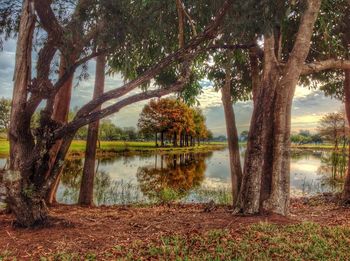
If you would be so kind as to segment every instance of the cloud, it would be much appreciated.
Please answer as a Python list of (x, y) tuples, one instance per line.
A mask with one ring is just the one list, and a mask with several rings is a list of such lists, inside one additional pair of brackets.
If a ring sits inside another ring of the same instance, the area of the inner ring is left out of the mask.
[[(326, 113), (330, 112), (339, 111), (342, 106), (341, 102), (324, 96), (322, 92), (302, 86), (298, 86), (295, 93), (292, 110), (292, 130), (297, 131), (300, 129), (307, 129), (314, 131), (320, 118)], [(221, 93), (214, 90), (210, 81), (205, 78), (201, 83), (203, 87), (203, 92), (198, 98), (200, 105), (207, 119), (207, 126), (213, 131), (215, 135), (226, 135), (226, 129), (223, 109), (221, 99)], [(15, 58), (16, 42), (13, 38), (4, 43), (4, 49), (0, 54), (0, 97), (5, 97), (10, 98), (12, 94), (13, 83), (12, 81), (15, 64)], [(80, 82), (78, 86), (75, 87), (73, 91), (71, 108), (82, 106), (91, 100), (93, 92), (95, 73), (95, 60), (88, 62), (88, 68), (89, 78)], [(110, 117), (114, 123), (121, 127), (136, 126), (140, 112), (147, 101), (143, 101), (138, 103), (130, 105), (124, 108), (116, 114)], [(250, 100), (249, 102), (238, 102), (234, 107), (238, 131), (248, 130), (251, 116), (253, 108), (253, 104)], [(106, 76), (105, 87), (106, 91), (116, 88), (123, 85), (123, 80), (119, 74)], [(135, 89), (124, 97), (138, 93), (141, 89)], [(107, 106), (117, 101), (116, 99), (105, 104)], [(76, 78), (74, 84), (79, 83)]]

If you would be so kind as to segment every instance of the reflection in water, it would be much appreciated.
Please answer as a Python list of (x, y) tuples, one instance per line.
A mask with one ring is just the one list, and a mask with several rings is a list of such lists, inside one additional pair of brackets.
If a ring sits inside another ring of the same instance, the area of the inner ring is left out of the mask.
[[(111, 176), (105, 171), (97, 169), (94, 184), (94, 201), (96, 205), (127, 204), (145, 202), (163, 202), (183, 198), (187, 196), (190, 190), (199, 186), (204, 178), (204, 173), (206, 168), (205, 159), (213, 153), (198, 154), (188, 153), (186, 154), (181, 154), (154, 156), (154, 164), (138, 168), (136, 175), (139, 184), (122, 180), (112, 180)], [(69, 204), (75, 204), (78, 200), (79, 192), (82, 174), (83, 163), (83, 159), (75, 159), (66, 161), (63, 173), (57, 196), (58, 201)], [(98, 162), (97, 166), (109, 165), (118, 162), (118, 156), (114, 159), (102, 160)], [(123, 157), (122, 164), (127, 165), (133, 164), (133, 161), (138, 157)]]
[(144, 167), (140, 167), (137, 172), (137, 179), (142, 193), (147, 196), (150, 200), (154, 200), (160, 202), (165, 202), (186, 197), (191, 190), (199, 186), (204, 179), (204, 173), (206, 169), (205, 159), (210, 153), (205, 154), (201, 153), (196, 154), (188, 153), (189, 154), (160, 155), (160, 166), (157, 166), (157, 156), (155, 159), (155, 164), (154, 168)]
[(342, 188), (342, 184), (336, 181), (332, 177), (331, 172), (331, 168), (329, 167), (324, 159), (331, 157), (331, 153), (324, 151), (311, 151), (299, 150), (297, 151), (293, 151), (292, 155), (291, 166), (291, 189), (292, 195), (296, 196), (305, 195), (313, 195), (326, 192), (339, 192)]
[[(230, 193), (231, 182), (230, 178), (228, 150), (223, 150), (210, 153), (193, 154), (162, 155), (147, 154), (128, 156), (130, 155), (121, 155), (106, 159), (99, 159), (94, 184), (94, 201), (96, 205), (129, 204), (133, 203), (166, 202), (181, 199), (181, 202), (207, 202), (212, 199), (218, 203), (231, 202)], [(301, 150), (292, 152), (291, 167), (291, 196), (310, 195), (325, 192), (336, 192), (342, 190), (342, 184), (331, 178), (336, 172), (338, 177), (345, 171), (339, 167), (341, 160), (333, 158), (330, 152), (310, 151)], [(64, 171), (57, 195), (57, 200), (62, 203), (71, 204), (76, 203), (78, 199), (83, 165), (83, 159), (66, 160)], [(0, 168), (4, 166), (6, 160), (0, 159)], [(336, 167), (331, 163), (337, 162)], [(242, 149), (242, 162), (244, 154)]]
[(330, 153), (326, 154), (321, 158), (321, 162), (322, 164), (320, 168), (320, 173), (327, 173), (325, 174), (331, 173), (331, 178), (334, 180), (342, 180), (344, 177), (347, 170), (347, 165), (348, 157), (345, 151), (333, 151)]

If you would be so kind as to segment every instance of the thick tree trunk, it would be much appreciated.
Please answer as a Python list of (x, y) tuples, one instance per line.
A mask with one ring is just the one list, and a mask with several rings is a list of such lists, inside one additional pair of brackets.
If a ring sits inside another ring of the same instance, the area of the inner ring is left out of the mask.
[[(344, 89), (345, 97), (345, 110), (348, 122), (350, 125), (350, 70), (346, 70), (345, 73)], [(343, 192), (343, 194), (342, 196), (345, 203), (349, 204), (350, 202), (350, 144), (349, 146), (349, 154), (348, 161), (347, 174), (345, 180)]]
[(32, 46), (33, 36), (35, 25), (35, 17), (33, 7), (33, 0), (25, 0), (23, 4), (16, 50), (16, 60), (14, 78), (14, 86), (12, 99), (9, 131), (10, 151), (10, 159), (9, 170), (19, 171), (22, 160), (28, 156), (33, 148), (34, 144), (33, 138), (30, 129), (30, 115), (27, 115), (26, 107), (26, 103), (28, 95), (27, 91), (31, 81)]
[(233, 201), (233, 205), (236, 202), (241, 183), (242, 175), (242, 169), (240, 160), (240, 156), (238, 138), (238, 133), (237, 131), (233, 106), (231, 95), (231, 73), (227, 70), (226, 75), (225, 85), (221, 88), (223, 106), (224, 108), (225, 117), (227, 134), (229, 152), (230, 162), (231, 178)]
[(9, 204), (11, 211), (16, 217), (16, 223), (20, 226), (27, 227), (31, 227), (40, 224), (46, 220), (48, 216), (48, 210), (44, 199), (40, 195), (36, 195), (34, 191), (26, 190), (27, 193), (23, 193), (21, 187), (22, 185), (20, 180), (6, 180), (8, 188), (7, 193), (7, 203)]
[(313, 30), (313, 26), (317, 16), (320, 5), (320, 0), (309, 0), (308, 5), (301, 19), (300, 25), (296, 40), (292, 51), (283, 71), (278, 67), (278, 50), (275, 50), (275, 41), (273, 32), (264, 36), (264, 60), (263, 77), (259, 88), (257, 88), (254, 100), (254, 107), (249, 134), (242, 182), (237, 204), (237, 210), (246, 214), (251, 214), (258, 213), (263, 210), (272, 212), (284, 215), (288, 215), (289, 204), (290, 162), (290, 131), (291, 109), (294, 92), (301, 73), (301, 69), (309, 51), (311, 38)]
[[(52, 119), (58, 122), (62, 123), (66, 123), (68, 120), (68, 118), (70, 107), (71, 98), (73, 82), (73, 74), (65, 83), (57, 94), (54, 102)], [(46, 201), (49, 205), (56, 203), (56, 195), (60, 181), (61, 173), (55, 181), (53, 185), (47, 195)], [(55, 161), (58, 152), (63, 141), (59, 139), (53, 147), (50, 152), (50, 162), (51, 168)], [(67, 67), (67, 63), (66, 58), (61, 55), (60, 59), (59, 78), (66, 72)], [(76, 57), (72, 57), (73, 63), (75, 59)], [(50, 176), (50, 170), (48, 174)]]
[[(87, 140), (83, 173), (80, 191), (79, 198), (79, 204), (82, 205), (93, 206), (93, 193), (95, 173), (96, 149), (97, 145), (99, 125), (99, 121), (96, 122), (89, 124), (88, 131)], [(106, 57), (104, 56), (100, 56), (97, 58), (96, 69), (96, 74), (94, 91), (93, 100), (103, 94), (104, 90), (105, 75)], [(95, 109), (100, 110), (101, 106)]]
[(17, 42), (16, 55), (16, 62), (14, 78), (14, 86), (11, 110), (11, 116), (9, 132), (10, 150), (10, 161), (9, 168), (5, 173), (3, 181), (7, 189), (7, 196), (6, 201), (11, 212), (15, 215), (17, 224), (25, 227), (32, 226), (45, 220), (48, 215), (48, 211), (44, 201), (38, 196), (31, 185), (31, 169), (26, 162), (32, 157), (34, 145), (34, 139), (30, 131), (30, 127), (31, 115), (26, 106), (26, 102), (28, 97), (28, 87), (31, 82), (32, 42), (35, 25), (35, 18), (32, 0), (24, 0), (23, 5)]

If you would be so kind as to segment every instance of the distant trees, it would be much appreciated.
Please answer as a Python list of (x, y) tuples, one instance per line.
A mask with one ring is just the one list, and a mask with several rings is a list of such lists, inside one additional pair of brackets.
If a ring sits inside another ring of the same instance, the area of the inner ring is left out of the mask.
[(10, 122), (10, 116), (11, 104), (11, 100), (3, 98), (1, 98), (0, 101), (0, 132), (7, 132)]
[(181, 147), (186, 146), (193, 146), (196, 139), (198, 144), (203, 140), (207, 138), (209, 133), (205, 123), (205, 118), (201, 110), (197, 108), (195, 109), (189, 107), (181, 101), (171, 98), (163, 98), (165, 99), (152, 100), (144, 107), (140, 115), (138, 125), (140, 132), (146, 135), (153, 134), (155, 138), (156, 145), (158, 146), (158, 133), (160, 136), (160, 142), (161, 146), (165, 146), (165, 140), (171, 141), (175, 147), (179, 144)]
[(307, 144), (311, 143), (318, 144), (323, 143), (323, 138), (320, 133), (311, 134), (310, 131), (306, 130), (300, 130), (299, 133), (291, 135), (291, 142), (295, 144), (301, 145), (302, 144)]
[(248, 139), (249, 132), (247, 130), (243, 130), (245, 131), (242, 131), (239, 138), (241, 142), (246, 142)]

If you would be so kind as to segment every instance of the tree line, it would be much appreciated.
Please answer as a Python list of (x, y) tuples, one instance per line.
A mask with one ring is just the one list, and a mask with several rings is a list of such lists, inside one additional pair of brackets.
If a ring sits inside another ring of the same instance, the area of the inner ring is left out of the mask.
[[(162, 147), (165, 143), (165, 139), (171, 130), (175, 133), (181, 133), (178, 136), (180, 146), (193, 146), (196, 141), (199, 145), (201, 141), (210, 141), (214, 139), (212, 132), (208, 130), (205, 122), (205, 118), (200, 108), (191, 108), (181, 101), (171, 98), (157, 100), (151, 100), (149, 104), (145, 106), (140, 115), (139, 124), (139, 129), (132, 127), (118, 127), (109, 119), (104, 119), (100, 121), (98, 132), (98, 139), (101, 141), (150, 141), (154, 140), (156, 134), (160, 134)], [(11, 99), (0, 98), (0, 132), (5, 137), (7, 134), (10, 121)], [(87, 140), (88, 133), (88, 129), (85, 125), (77, 131), (74, 138), (77, 140)], [(31, 124), (34, 130), (39, 125), (40, 115), (37, 111), (33, 116)], [(76, 112), (79, 108), (75, 108), (69, 111), (68, 117), (68, 121), (72, 120), (75, 116)], [(178, 140), (172, 139), (173, 144), (178, 145)], [(184, 119), (183, 115), (188, 115)], [(151, 107), (154, 111), (151, 113)], [(162, 107), (159, 107), (160, 103)]]

